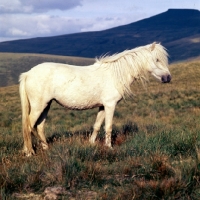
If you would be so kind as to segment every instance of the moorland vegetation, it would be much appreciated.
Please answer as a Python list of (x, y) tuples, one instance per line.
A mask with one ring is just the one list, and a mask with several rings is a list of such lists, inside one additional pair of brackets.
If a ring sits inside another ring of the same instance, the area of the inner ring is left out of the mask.
[(162, 84), (151, 78), (146, 90), (139, 81), (133, 84), (134, 98), (120, 102), (115, 111), (113, 130), (113, 150), (103, 147), (105, 129), (101, 129), (95, 146), (91, 146), (88, 141), (96, 115), (97, 109), (82, 111), (76, 111), (66, 110), (54, 102), (50, 109), (45, 128), (45, 132), (50, 146), (49, 151), (43, 151), (35, 139), (36, 156), (29, 158), (23, 156), (21, 152), (23, 144), (21, 125), (21, 108), (17, 84), (0, 88), (0, 195), (2, 199), (15, 199), (21, 195), (33, 193), (43, 198), (45, 188), (53, 186), (62, 186), (65, 190), (58, 198), (63, 199), (159, 199), (200, 199), (200, 101), (200, 60), (192, 60), (169, 65), (173, 79), (170, 84)]

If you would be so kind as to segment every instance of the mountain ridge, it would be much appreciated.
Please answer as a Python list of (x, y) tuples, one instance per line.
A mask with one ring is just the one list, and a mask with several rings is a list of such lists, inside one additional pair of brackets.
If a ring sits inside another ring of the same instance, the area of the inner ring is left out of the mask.
[(200, 55), (200, 11), (192, 9), (168, 9), (167, 11), (148, 18), (144, 19), (128, 24), (101, 31), (85, 32), (81, 33), (67, 34), (58, 36), (46, 37), (40, 37), (36, 38), (3, 42), (0, 43), (0, 52), (32, 53), (48, 54), (69, 56), (88, 57), (92, 58), (98, 56), (108, 53), (111, 54), (122, 51), (126, 49), (130, 49), (151, 43), (155, 41), (160, 42), (168, 49), (170, 56), (170, 62), (188, 59), (192, 57), (196, 57)]

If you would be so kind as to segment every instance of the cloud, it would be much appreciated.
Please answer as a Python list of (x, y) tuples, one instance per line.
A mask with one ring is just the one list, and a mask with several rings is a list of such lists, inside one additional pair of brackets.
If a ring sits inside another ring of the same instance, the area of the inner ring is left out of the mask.
[(77, 19), (59, 16), (50, 16), (45, 14), (41, 14), (39, 15), (27, 15), (25, 16), (21, 15), (15, 16), (17, 15), (9, 15), (9, 17), (5, 24), (3, 23), (5, 16), (6, 15), (0, 15), (0, 24), (3, 24), (0, 30), (1, 40), (3, 40), (3, 37), (9, 38), (8, 37), (14, 38), (18, 37), (19, 38), (23, 38), (43, 36), (50, 36), (63, 34), (68, 33), (80, 32), (83, 23)]
[[(18, 38), (20, 39), (25, 38), (42, 37), (58, 35), (67, 34), (78, 32), (93, 31), (102, 30), (121, 25), (125, 23), (125, 19), (117, 17), (110, 18), (106, 17), (99, 18), (90, 19), (92, 18), (77, 18), (62, 16), (56, 16), (44, 14), (32, 15), (14, 15), (14, 14), (7, 17), (4, 15), (0, 15), (0, 24), (4, 24), (1, 26), (0, 33), (1, 38), (0, 41), (6, 41), (4, 40), (10, 37), (10, 40)], [(5, 17), (7, 19), (6, 23), (3, 23)]]
[(104, 30), (113, 27), (125, 24), (132, 22), (131, 18), (134, 16), (134, 20), (137, 20), (137, 13), (135, 13), (130, 9), (134, 4), (127, 0), (122, 4), (121, 0), (116, 0), (114, 6), (113, 3), (106, 0), (99, 0), (95, 1), (91, 0), (44, 0), (0, 0), (0, 41), (12, 40), (17, 38), (20, 39), (38, 37), (44, 37), (51, 36), (74, 33), (78, 32), (95, 31)]
[(122, 17), (123, 18), (117, 17), (97, 17), (97, 18), (92, 20), (88, 20), (88, 23), (84, 25), (85, 26), (81, 28), (81, 32), (93, 31), (97, 31), (104, 30), (109, 28), (118, 26), (123, 25), (128, 22), (126, 20), (126, 19)]
[(27, 38), (37, 37), (58, 35), (77, 32), (81, 32), (82, 25), (76, 17), (67, 17), (63, 15), (58, 15), (56, 16), (50, 13), (60, 9), (60, 12), (72, 9), (78, 7), (82, 6), (82, 0), (68, 0), (64, 1), (52, 0), (41, 0), (43, 1), (35, 0), (1, 0), (0, 3), (0, 42), (3, 41), (10, 40), (18, 38), (18, 39)]
[(27, 37), (28, 35), (29, 34), (25, 31), (15, 28), (11, 28), (9, 29), (8, 30), (8, 34), (11, 36), (15, 36), (13, 37), (18, 36), (23, 37), (21, 36)]
[(68, 0), (64, 1), (52, 0), (40, 0), (42, 1), (36, 0), (1, 0), (0, 5), (0, 14), (11, 13), (39, 13), (46, 12), (50, 10), (67, 10), (83, 5), (81, 4), (82, 0)]
[(166, 11), (169, 7), (194, 8), (200, 8), (200, 0), (193, 0), (189, 1), (184, 0), (180, 2), (172, 0), (165, 1), (161, 4), (157, 4), (157, 0), (151, 0), (138, 1), (137, 4), (133, 1), (127, 0), (115, 0), (115, 2), (106, 0), (0, 0), (0, 41), (38, 37), (42, 37), (67, 34), (79, 32), (94, 31), (104, 30), (110, 28), (130, 23)]

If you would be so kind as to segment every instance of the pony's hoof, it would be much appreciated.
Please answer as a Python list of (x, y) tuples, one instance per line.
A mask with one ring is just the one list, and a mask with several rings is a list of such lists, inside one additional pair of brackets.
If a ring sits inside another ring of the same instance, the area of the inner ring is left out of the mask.
[(96, 145), (96, 141), (92, 139), (89, 139), (90, 146), (91, 144), (92, 146)]
[(49, 148), (47, 143), (41, 142), (41, 145), (43, 150), (47, 150)]
[(98, 143), (94, 142), (90, 142), (89, 140), (89, 144), (92, 146), (94, 146)]
[(105, 147), (109, 148), (110, 150), (114, 150), (113, 149), (112, 145), (108, 144), (105, 144)]
[(33, 149), (29, 151), (27, 150), (22, 150), (23, 155), (27, 157), (32, 157), (30, 156), (35, 155), (35, 153)]

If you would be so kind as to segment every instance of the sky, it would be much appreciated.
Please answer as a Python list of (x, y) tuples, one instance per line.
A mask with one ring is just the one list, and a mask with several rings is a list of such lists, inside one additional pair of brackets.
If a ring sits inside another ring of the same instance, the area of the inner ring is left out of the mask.
[(110, 28), (135, 22), (142, 19), (147, 18), (166, 11), (170, 8), (177, 8), (182, 9), (184, 8), (200, 10), (200, 0), (0, 0), (0, 42), (19, 39), (53, 36), (81, 32), (106, 30)]

